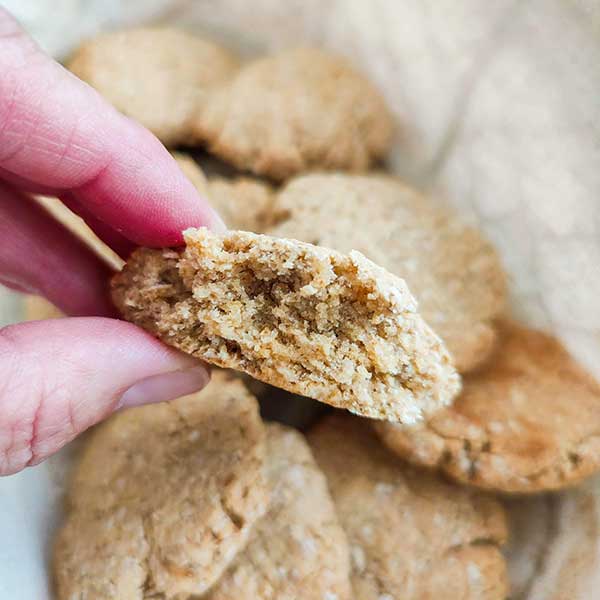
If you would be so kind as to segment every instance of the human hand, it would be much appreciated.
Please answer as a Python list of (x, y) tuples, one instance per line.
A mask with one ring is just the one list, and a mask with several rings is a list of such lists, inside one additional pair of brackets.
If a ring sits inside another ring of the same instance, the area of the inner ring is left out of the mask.
[(86, 429), (119, 408), (171, 399), (201, 389), (210, 379), (206, 366), (164, 345), (131, 324), (110, 318), (115, 314), (108, 296), (107, 281), (112, 270), (90, 249), (45, 212), (32, 198), (31, 193), (54, 194), (81, 216), (103, 241), (124, 258), (135, 245), (168, 246), (182, 243), (181, 231), (190, 225), (223, 228), (222, 222), (182, 173), (165, 148), (145, 129), (118, 113), (93, 90), (48, 57), (34, 43), (7, 12), (0, 8), (0, 240), (0, 283), (17, 290), (43, 295), (72, 318), (18, 324), (0, 329), (0, 475), (11, 474), (43, 460)]

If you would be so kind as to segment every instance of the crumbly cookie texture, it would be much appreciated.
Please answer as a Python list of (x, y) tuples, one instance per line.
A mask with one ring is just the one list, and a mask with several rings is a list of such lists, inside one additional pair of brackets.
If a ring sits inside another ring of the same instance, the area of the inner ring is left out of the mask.
[(83, 43), (72, 57), (67, 66), (73, 73), (96, 89), (120, 111), (136, 120), (149, 129), (166, 145), (171, 146), (188, 141), (190, 136), (190, 121), (211, 90), (235, 73), (239, 67), (237, 59), (227, 50), (213, 43), (177, 29), (156, 27), (134, 29), (101, 34)]
[(371, 83), (342, 58), (314, 48), (297, 48), (254, 61), (243, 67), (236, 75), (213, 94), (201, 108), (194, 122), (195, 135), (216, 155), (240, 168), (281, 180), (303, 171), (317, 169), (365, 170), (377, 159), (383, 156), (391, 143), (393, 127), (392, 118), (381, 96)]
[(275, 191), (269, 184), (250, 177), (241, 176), (230, 179), (223, 177), (211, 177), (207, 179), (199, 165), (192, 158), (181, 153), (172, 153), (184, 173), (201, 193), (206, 196), (209, 202), (217, 211), (229, 228), (261, 233), (270, 227), (279, 218), (275, 205)]
[(382, 446), (365, 422), (350, 416), (333, 415), (320, 422), (307, 436), (318, 464), (326, 475), (337, 512), (350, 544), (351, 578), (355, 600), (446, 598), (461, 600), (505, 600), (508, 590), (505, 562), (499, 547), (506, 539), (506, 524), (502, 507), (495, 499), (445, 482), (432, 474), (416, 470), (400, 461)]
[(600, 385), (578, 366), (559, 342), (551, 336), (507, 322), (501, 325), (501, 344), (496, 354), (484, 369), (465, 377), (463, 391), (451, 408), (443, 410), (415, 427), (375, 426), (383, 441), (400, 455), (417, 464), (438, 468), (456, 480), (484, 488), (508, 492), (536, 492), (569, 486), (600, 469)]
[(53, 567), (59, 599), (88, 598), (113, 600), (184, 599), (203, 593), (220, 577), (247, 541), (252, 526), (264, 512), (268, 504), (268, 490), (263, 471), (264, 451), (264, 428), (259, 416), (256, 401), (239, 381), (229, 380), (225, 374), (215, 372), (213, 381), (203, 392), (166, 403), (142, 407), (117, 414), (93, 434), (74, 473), (70, 487), (68, 517), (56, 540), (53, 558)]
[(417, 313), (416, 304), (404, 282), (386, 272), (355, 251), (347, 255), (300, 242), (244, 232), (228, 232), (219, 236), (203, 228), (184, 231), (186, 247), (183, 251), (141, 249), (134, 252), (124, 270), (113, 277), (113, 299), (124, 316), (175, 347), (219, 366), (238, 369), (260, 380), (366, 416), (412, 423), (451, 401), (461, 384), (442, 342)]
[(271, 500), (267, 513), (253, 528), (246, 548), (240, 552), (231, 567), (206, 596), (206, 600), (252, 599), (257, 600), (321, 600), (329, 598), (347, 600), (351, 598), (349, 571), (349, 552), (347, 540), (338, 520), (327, 486), (325, 478), (317, 466), (305, 440), (298, 431), (271, 423), (267, 428), (267, 455), (266, 464)]
[(393, 177), (381, 175), (315, 174), (300, 177), (287, 184), (277, 198), (277, 208), (281, 222), (268, 233), (330, 247), (342, 252), (357, 250), (392, 273), (404, 278), (418, 302), (421, 315), (442, 338), (450, 351), (458, 370), (463, 373), (481, 364), (490, 354), (496, 338), (493, 322), (504, 309), (506, 302), (506, 277), (496, 252), (478, 231)]

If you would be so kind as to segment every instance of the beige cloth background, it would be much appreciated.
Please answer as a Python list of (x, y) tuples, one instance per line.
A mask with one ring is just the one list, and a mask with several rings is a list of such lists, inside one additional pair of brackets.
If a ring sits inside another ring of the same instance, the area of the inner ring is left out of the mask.
[[(97, 30), (133, 23), (173, 22), (205, 32), (250, 54), (301, 43), (315, 43), (343, 53), (368, 72), (384, 93), (397, 118), (399, 131), (389, 167), (479, 224), (498, 247), (511, 277), (513, 310), (522, 320), (558, 334), (589, 369), (600, 375), (600, 3), (595, 0), (416, 0), (127, 0), (4, 0), (2, 4), (14, 12), (49, 51), (60, 58), (83, 37)], [(592, 483), (582, 490), (553, 498), (550, 511), (541, 499), (528, 502), (533, 515), (547, 514), (534, 531), (551, 530), (543, 544), (533, 542), (541, 536), (529, 535), (511, 554), (515, 581), (525, 598), (590, 598), (590, 587), (600, 572), (598, 536), (585, 534), (598, 526), (598, 484)], [(0, 539), (20, 540), (14, 549), (0, 548), (0, 597), (44, 598), (43, 554), (49, 526), (57, 512), (36, 494), (52, 494), (52, 468), (42, 466), (0, 483)], [(1, 293), (0, 322), (18, 319), (18, 304), (12, 296)], [(566, 564), (578, 580), (560, 578), (570, 588), (562, 591), (552, 583)], [(591, 560), (573, 560), (575, 549), (584, 543)], [(587, 525), (570, 528), (571, 518)]]

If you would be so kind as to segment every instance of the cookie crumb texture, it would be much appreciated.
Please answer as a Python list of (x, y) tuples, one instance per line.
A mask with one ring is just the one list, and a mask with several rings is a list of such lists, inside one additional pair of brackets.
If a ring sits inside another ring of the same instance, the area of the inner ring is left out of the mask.
[(246, 548), (239, 553), (233, 564), (206, 596), (206, 600), (297, 600), (323, 600), (328, 599), (347, 600), (351, 599), (348, 543), (337, 517), (325, 478), (317, 465), (303, 436), (296, 430), (270, 423), (267, 427), (267, 450), (266, 467), (271, 499), (267, 513), (253, 528)]
[(448, 598), (455, 600), (504, 600), (508, 594), (506, 565), (500, 549), (507, 536), (505, 516), (501, 506), (495, 499), (448, 483), (429, 473), (416, 470), (402, 462), (382, 446), (365, 422), (349, 416), (335, 415), (325, 419), (309, 433), (308, 438), (318, 464), (326, 475), (339, 518), (348, 538), (351, 560), (351, 581), (355, 600)]
[(447, 346), (459, 371), (464, 372), (474, 369), (488, 358), (496, 342), (494, 322), (505, 309), (507, 292), (506, 277), (499, 258), (493, 247), (478, 230), (463, 223), (461, 219), (395, 178), (383, 175), (312, 174), (295, 178), (284, 187), (276, 199), (280, 222), (268, 233), (330, 247), (344, 253), (354, 248), (390, 272), (404, 279), (419, 303), (419, 312)]
[(393, 121), (382, 97), (367, 78), (356, 72), (346, 60), (318, 49), (297, 48), (251, 62), (211, 95), (198, 113), (194, 123), (195, 135), (210, 151), (239, 168), (280, 180), (307, 170), (315, 169), (364, 171), (387, 151), (392, 139)]
[(465, 377), (463, 391), (456, 399), (452, 407), (444, 409), (425, 422), (413, 427), (397, 427), (391, 424), (375, 425), (384, 442), (401, 456), (417, 464), (437, 468), (458, 481), (488, 489), (506, 492), (537, 492), (570, 486), (600, 469), (600, 385), (575, 362), (556, 338), (506, 321), (500, 328), (501, 340), (497, 353), (485, 368)]
[(213, 382), (202, 392), (167, 403), (138, 408), (117, 414), (94, 432), (75, 471), (70, 485), (68, 517), (55, 542), (53, 566), (58, 600), (84, 599), (107, 600), (187, 599), (203, 593), (220, 577), (247, 541), (252, 526), (267, 509), (268, 493), (264, 473), (264, 430), (255, 400), (239, 381), (229, 381), (224, 374), (215, 373)]
[(218, 236), (203, 228), (184, 231), (185, 251), (141, 249), (134, 252), (124, 270), (113, 278), (113, 299), (124, 316), (179, 349), (220, 366), (238, 369), (260, 380), (369, 417), (412, 423), (451, 401), (461, 384), (441, 341), (416, 312), (416, 304), (404, 282), (381, 269), (356, 252), (345, 255), (306, 243), (243, 232), (230, 232)]
[(191, 140), (191, 120), (211, 90), (233, 75), (238, 70), (238, 60), (226, 49), (182, 30), (166, 27), (149, 27), (100, 34), (82, 44), (66, 66), (78, 77), (92, 86), (122, 113), (136, 120), (150, 130), (168, 147)]

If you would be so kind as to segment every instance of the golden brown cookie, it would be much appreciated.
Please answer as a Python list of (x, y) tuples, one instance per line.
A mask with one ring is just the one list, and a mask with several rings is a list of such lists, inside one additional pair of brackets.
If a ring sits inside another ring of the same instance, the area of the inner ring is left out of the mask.
[(445, 482), (434, 475), (416, 470), (400, 461), (382, 446), (365, 422), (352, 417), (333, 415), (326, 418), (309, 433), (308, 438), (318, 464), (326, 475), (339, 518), (348, 537), (351, 559), (351, 579), (355, 600), (446, 598), (456, 600), (505, 600), (508, 591), (505, 561), (499, 548), (506, 538), (506, 524), (501, 506), (495, 499)]
[(402, 280), (387, 273), (355, 251), (347, 255), (305, 243), (243, 232), (212, 233), (203, 228), (184, 231), (186, 247), (183, 251), (141, 249), (133, 253), (123, 271), (113, 278), (113, 300), (123, 315), (171, 345), (214, 364), (243, 371), (257, 379), (369, 417), (412, 422), (450, 402), (461, 385), (443, 344), (416, 312), (416, 303)]
[(508, 492), (536, 492), (569, 486), (600, 469), (600, 386), (580, 368), (555, 338), (511, 323), (503, 323), (501, 344), (497, 352), (483, 369), (464, 378), (463, 393), (457, 397), (452, 407), (440, 411), (425, 422), (413, 427), (397, 427), (393, 424), (375, 425), (384, 442), (401, 456), (421, 465), (437, 468), (456, 480), (484, 488)]
[(266, 467), (271, 499), (267, 513), (253, 528), (246, 548), (240, 552), (231, 567), (206, 596), (206, 600), (250, 599), (255, 600), (322, 600), (328, 598), (347, 600), (351, 599), (349, 573), (349, 555), (346, 537), (340, 525), (323, 475), (317, 466), (305, 440), (299, 432), (276, 424), (269, 424), (267, 428), (267, 452)]
[(342, 58), (317, 49), (299, 48), (257, 60), (246, 65), (204, 103), (194, 123), (194, 132), (210, 151), (239, 168), (281, 180), (300, 172), (315, 169), (333, 169), (364, 171), (376, 160), (384, 155), (391, 142), (393, 126), (391, 116), (381, 96), (369, 81)]
[(282, 220), (269, 233), (330, 247), (344, 253), (354, 249), (406, 281), (418, 301), (420, 313), (445, 342), (460, 372), (468, 371), (486, 359), (493, 347), (495, 338), (493, 320), (503, 311), (506, 301), (506, 278), (498, 257), (492, 246), (477, 231), (397, 179), (382, 175), (357, 176), (338, 174), (316, 174), (297, 178), (284, 187), (278, 196), (277, 208)]
[(277, 217), (275, 206), (275, 194), (273, 188), (268, 184), (249, 177), (240, 176), (230, 179), (223, 177), (211, 177), (207, 179), (201, 168), (192, 158), (180, 153), (172, 153), (184, 173), (201, 193), (206, 196), (209, 202), (217, 211), (223, 220), (230, 229), (242, 230), (262, 233), (273, 224)]
[(73, 475), (69, 495), (70, 510), (65, 524), (59, 533), (54, 547), (53, 566), (59, 600), (77, 598), (140, 600), (147, 598), (179, 599), (203, 593), (219, 578), (246, 542), (252, 526), (263, 513), (268, 503), (268, 492), (263, 473), (264, 431), (255, 400), (239, 381), (229, 380), (224, 374), (216, 373), (213, 381), (203, 392), (166, 403), (142, 407), (117, 414), (94, 432)]
[(217, 45), (178, 29), (165, 27), (133, 29), (101, 34), (83, 43), (72, 57), (67, 66), (73, 73), (96, 89), (121, 112), (136, 120), (149, 129), (168, 147), (190, 140), (190, 120), (205, 100), (208, 92), (234, 74), (238, 68), (238, 62), (229, 51)]
[(24, 305), (23, 309), (24, 315), (24, 320), (31, 321), (59, 318), (64, 316), (62, 312), (51, 303), (43, 297), (32, 295), (27, 295), (24, 299)]

